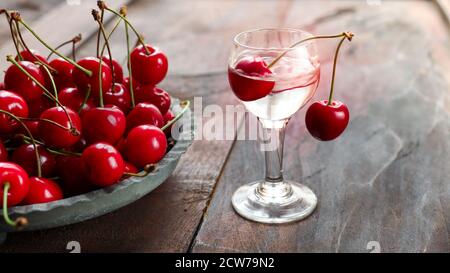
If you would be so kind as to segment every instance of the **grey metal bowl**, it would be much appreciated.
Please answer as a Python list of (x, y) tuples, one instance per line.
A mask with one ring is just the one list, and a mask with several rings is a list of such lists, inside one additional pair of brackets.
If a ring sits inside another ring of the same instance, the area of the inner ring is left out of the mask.
[[(19, 231), (23, 231), (45, 229), (72, 224), (100, 216), (113, 211), (137, 200), (150, 192), (163, 183), (171, 174), (175, 169), (181, 155), (185, 152), (192, 142), (193, 125), (189, 128), (184, 128), (180, 135), (180, 138), (165, 156), (157, 165), (156, 169), (145, 177), (134, 177), (128, 178), (112, 186), (76, 196), (57, 201), (41, 204), (14, 207), (9, 209), (9, 214), (13, 220), (21, 216), (27, 217), (29, 224)], [(6, 232), (16, 232), (17, 230), (7, 225), (0, 219), (0, 243)], [(172, 110), (175, 114), (182, 110), (179, 104), (179, 100), (172, 98)], [(184, 115), (191, 120), (191, 112), (189, 108)]]

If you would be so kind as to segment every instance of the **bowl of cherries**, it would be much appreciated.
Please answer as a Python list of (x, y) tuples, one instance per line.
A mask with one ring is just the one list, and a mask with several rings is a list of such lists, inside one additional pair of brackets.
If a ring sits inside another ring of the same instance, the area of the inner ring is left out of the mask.
[[(17, 53), (6, 57), (9, 65), (0, 84), (0, 202), (3, 216), (0, 221), (0, 233), (51, 228), (75, 223), (105, 214), (124, 206), (146, 195), (166, 180), (174, 170), (180, 157), (190, 145), (192, 128), (174, 125), (183, 115), (190, 118), (189, 101), (181, 102), (157, 86), (166, 76), (168, 69), (168, 60), (163, 51), (145, 42), (127, 18), (127, 9), (123, 7), (117, 11), (110, 8), (102, 1), (98, 1), (98, 10), (92, 9), (93, 20), (98, 26), (98, 44), (95, 56), (85, 57), (77, 60), (75, 51), (69, 59), (50, 46), (24, 21), (19, 12), (0, 10), (1, 14), (6, 16)], [(127, 58), (122, 66), (112, 55), (108, 41), (118, 26), (124, 26), (126, 35)], [(27, 46), (21, 31), (28, 31), (50, 51), (47, 57)], [(107, 30), (103, 24), (103, 17), (108, 11), (117, 18), (114, 28)], [(137, 38), (136, 47), (131, 47), (129, 33), (135, 33)], [(74, 44), (82, 40), (80, 35), (61, 45)], [(177, 128), (177, 138), (171, 136)]]

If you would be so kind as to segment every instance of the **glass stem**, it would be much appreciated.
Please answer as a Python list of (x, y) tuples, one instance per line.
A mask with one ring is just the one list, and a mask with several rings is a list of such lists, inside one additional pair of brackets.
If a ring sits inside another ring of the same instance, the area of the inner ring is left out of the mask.
[(265, 154), (265, 179), (259, 186), (257, 190), (258, 195), (263, 198), (269, 198), (274, 200), (280, 198), (287, 197), (291, 191), (289, 184), (284, 182), (283, 173), (283, 152), (285, 133), (285, 129), (289, 119), (277, 121), (264, 120), (260, 119), (263, 132), (263, 138), (260, 139), (261, 147)]

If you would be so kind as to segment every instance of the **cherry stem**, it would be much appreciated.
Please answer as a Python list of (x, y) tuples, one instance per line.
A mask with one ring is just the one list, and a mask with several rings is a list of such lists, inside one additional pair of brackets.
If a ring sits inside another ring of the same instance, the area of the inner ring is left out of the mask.
[[(46, 144), (40, 141), (36, 140), (35, 141), (35, 142), (43, 147), (43, 148), (51, 153), (58, 155), (67, 156), (75, 156), (80, 157), (81, 155), (81, 153), (72, 152), (63, 150), (59, 150), (51, 148), (45, 145)], [(17, 136), (22, 137), (25, 143), (30, 143), (28, 142), (32, 140), (29, 137), (22, 134), (18, 134)]]
[(274, 65), (286, 54), (293, 48), (301, 44), (302, 43), (312, 40), (319, 39), (326, 39), (343, 37), (349, 39), (347, 40), (351, 41), (354, 35), (350, 32), (346, 32), (339, 34), (335, 35), (319, 36), (313, 36), (299, 41), (291, 45), (288, 49), (284, 51), (275, 58), (266, 68), (270, 68)]
[(154, 164), (149, 164), (144, 167), (144, 170), (138, 173), (132, 173), (124, 172), (124, 176), (141, 177), (146, 177), (149, 173), (153, 172), (156, 168), (156, 165)]
[(17, 54), (19, 60), (23, 60), (23, 59), (20, 53), (20, 49), (19, 49), (17, 33), (14, 27), (13, 20), (10, 16), (7, 10), (1, 9), (2, 13), (5, 13), (6, 18), (9, 25), (11, 35)]
[[(76, 60), (75, 51), (76, 53), (75, 47), (76, 43), (80, 42), (82, 39), (82, 35), (81, 33), (71, 39), (62, 43), (55, 48), (55, 50), (57, 50), (66, 45), (71, 44), (72, 44), (72, 54), (73, 60)], [(47, 59), (51, 59), (49, 58), (54, 54), (53, 50), (52, 53), (51, 51), (47, 57)]]
[(77, 112), (79, 113), (77, 114), (80, 114), (85, 104), (87, 104), (87, 102), (89, 98), (91, 93), (91, 89), (90, 85), (89, 85), (85, 95), (85, 97), (82, 103)]
[(39, 35), (33, 31), (31, 27), (30, 28), (26, 22), (21, 18), (19, 13), (17, 12), (16, 12), (12, 14), (12, 18), (22, 24), (37, 40), (49, 50), (70, 63), (90, 77), (92, 76), (92, 71), (88, 70), (84, 68), (78, 64), (73, 60), (69, 58), (68, 58), (57, 51), (50, 46), (42, 39), (41, 39)]
[(103, 62), (102, 58), (99, 58), (99, 77), (98, 75), (99, 81), (99, 105), (102, 109), (104, 106), (103, 94), (102, 79), (102, 66)]
[(43, 62), (30, 50), (25, 41), (21, 33), (20, 28), (20, 27), (17, 21), (15, 21), (17, 32), (19, 39), (27, 52), (35, 59), (35, 63), (36, 62), (42, 66), (44, 66), (48, 68), (53, 71), (55, 71), (55, 69), (54, 69), (47, 64)]
[(110, 12), (114, 13), (115, 15), (119, 17), (126, 22), (126, 23), (133, 31), (137, 37), (140, 43), (144, 48), (146, 52), (147, 55), (150, 55), (151, 53), (146, 46), (144, 41), (142, 37), (139, 33), (129, 21), (126, 17), (126, 8), (125, 6), (121, 8), (121, 13), (118, 12), (112, 9), (105, 6), (105, 9)]
[(175, 117), (161, 128), (162, 132), (163, 131), (168, 128), (173, 124), (180, 119), (189, 107), (191, 101), (187, 100), (185, 101), (180, 102), (180, 106), (184, 107), (183, 108)]
[(328, 101), (327, 106), (329, 106), (332, 104), (332, 100), (334, 89), (335, 77), (336, 73), (337, 61), (340, 49), (343, 43), (347, 37), (343, 37), (340, 42), (337, 48), (335, 53), (333, 66), (332, 77), (331, 86)]
[(62, 127), (64, 128), (72, 133), (72, 135), (76, 136), (80, 134), (73, 125), (72, 121), (65, 107), (60, 103), (58, 99), (53, 96), (50, 91), (49, 91), (35, 78), (29, 73), (21, 66), (17, 63), (11, 55), (7, 55), (7, 61), (11, 62), (12, 63), (27, 76), (40, 87), (49, 98), (55, 102), (58, 106), (62, 108), (66, 115), (68, 119), (70, 126), (70, 128)]
[[(100, 55), (100, 40), (101, 34), (101, 30), (100, 27), (97, 33), (97, 37), (96, 50), (97, 57), (99, 58), (103, 55)], [(101, 9), (101, 14), (99, 20), (102, 25), (104, 18), (104, 11), (105, 10)]]
[(24, 118), (20, 117), (19, 119), (23, 121), (33, 121), (46, 122), (58, 127), (65, 130), (70, 131), (71, 131), (71, 128), (68, 128), (54, 121), (48, 119), (36, 118)]
[(0, 113), (4, 114), (9, 116), (15, 120), (24, 128), (32, 143), (33, 147), (35, 151), (36, 160), (37, 168), (37, 176), (40, 177), (42, 176), (41, 166), (41, 162), (39, 152), (37, 148), (36, 142), (31, 133), (29, 129), (21, 119), (15, 115), (7, 111), (3, 110), (0, 109)]
[(19, 229), (28, 224), (27, 218), (23, 217), (19, 217), (15, 220), (14, 221), (9, 217), (8, 212), (7, 199), (8, 201), (8, 193), (10, 188), (10, 184), (11, 183), (7, 182), (3, 185), (3, 217), (6, 223), (11, 226)]
[[(99, 30), (101, 33), (105, 41), (105, 45), (108, 51), (109, 58), (110, 62), (110, 66), (112, 77), (112, 83), (113, 89), (116, 82), (115, 75), (115, 74), (112, 56), (112, 53), (103, 23), (102, 22), (101, 16), (99, 16), (98, 11), (94, 10), (92, 10), (92, 14), (94, 18), (94, 19), (99, 25)], [(102, 55), (103, 57), (103, 51), (102, 49), (101, 56), (99, 56), (100, 59)], [(104, 13), (103, 9), (102, 12), (103, 13)]]
[[(114, 26), (110, 32), (109, 33), (107, 37), (108, 42), (109, 40), (112, 35), (116, 30), (122, 21), (122, 20), (120, 17), (116, 22)], [(106, 43), (105, 43), (102, 48), (100, 55), (101, 56), (103, 56), (104, 52), (106, 48)]]
[(124, 22), (126, 39), (127, 47), (127, 63), (129, 78), (129, 86), (131, 101), (131, 108), (133, 109), (135, 106), (135, 100), (133, 84), (132, 70), (131, 63), (130, 47), (128, 25), (126, 22)]
[[(48, 75), (49, 78), (51, 82), (54, 93), (54, 97), (58, 102), (58, 91), (52, 75), (50, 71), (46, 66), (42, 66)], [(58, 106), (58, 104), (55, 105)]]

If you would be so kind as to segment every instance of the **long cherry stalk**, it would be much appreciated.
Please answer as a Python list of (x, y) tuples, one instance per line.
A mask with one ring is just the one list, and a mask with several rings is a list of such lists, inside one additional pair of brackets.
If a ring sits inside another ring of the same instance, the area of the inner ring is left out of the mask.
[(146, 52), (147, 55), (150, 55), (151, 53), (146, 46), (144, 41), (142, 37), (132, 24), (129, 21), (126, 17), (121, 14), (123, 10), (123, 13), (126, 13), (126, 6), (124, 6), (121, 8), (121, 12), (118, 12), (111, 8), (107, 7), (104, 1), (99, 1), (97, 2), (100, 9), (104, 9), (114, 14), (126, 22), (126, 23), (132, 30), (136, 35), (140, 43), (144, 48)]
[[(115, 76), (114, 66), (112, 57), (112, 53), (111, 49), (109, 45), (108, 36), (107, 38), (106, 32), (101, 19), (101, 16), (97, 10), (93, 9), (92, 12), (94, 19), (98, 24), (99, 26), (99, 30), (101, 33), (105, 41), (106, 49), (107, 47), (110, 62), (110, 66), (112, 77), (112, 82), (114, 88), (114, 86), (116, 81)], [(101, 56), (99, 56), (99, 59), (101, 59)], [(103, 50), (102, 53), (103, 55)]]
[(266, 68), (270, 68), (274, 65), (286, 54), (293, 48), (303, 43), (311, 40), (322, 39), (327, 39), (338, 38), (342, 37), (347, 39), (351, 41), (354, 35), (350, 32), (343, 32), (343, 33), (335, 35), (316, 36), (312, 36), (301, 40), (289, 46), (290, 47), (281, 53), (274, 59), (272, 61)]
[[(55, 51), (56, 51), (62, 47), (69, 44), (72, 44), (72, 58), (75, 62), (76, 60), (76, 56), (75, 45), (81, 41), (82, 39), (82, 34), (80, 33), (71, 39), (62, 43), (56, 47), (55, 46)], [(54, 53), (52, 50), (47, 57), (47, 59), (51, 59), (50, 58)]]
[(88, 77), (92, 76), (92, 71), (88, 70), (84, 68), (78, 64), (73, 60), (65, 56), (54, 49), (45, 42), (35, 31), (23, 20), (18, 12), (14, 12), (10, 14), (12, 18), (17, 21), (25, 27), (37, 40), (49, 50), (53, 52), (60, 57), (72, 64), (78, 69), (85, 73)]

